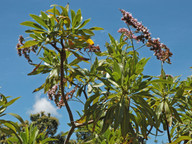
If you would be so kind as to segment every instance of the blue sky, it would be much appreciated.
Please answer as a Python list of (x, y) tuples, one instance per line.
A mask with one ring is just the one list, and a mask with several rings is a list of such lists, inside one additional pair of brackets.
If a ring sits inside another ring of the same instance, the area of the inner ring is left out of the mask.
[[(32, 91), (42, 83), (44, 77), (38, 76), (27, 76), (28, 73), (32, 71), (32, 68), (23, 57), (18, 57), (16, 50), (16, 46), (19, 35), (24, 35), (25, 27), (20, 25), (21, 22), (31, 20), (28, 14), (35, 14), (39, 15), (40, 11), (44, 11), (50, 8), (50, 4), (57, 4), (65, 6), (69, 1), (70, 7), (76, 11), (80, 8), (84, 19), (91, 18), (91, 21), (88, 26), (97, 26), (105, 28), (103, 32), (96, 32), (96, 36), (93, 38), (96, 44), (100, 45), (101, 50), (105, 50), (104, 46), (105, 42), (109, 41), (108, 34), (109, 32), (117, 39), (119, 35), (117, 32), (118, 29), (126, 26), (121, 20), (121, 15), (119, 8), (124, 9), (132, 13), (134, 17), (141, 21), (144, 25), (148, 27), (154, 38), (159, 37), (161, 42), (165, 43), (173, 53), (173, 55), (171, 59), (172, 63), (171, 65), (165, 64), (165, 70), (166, 72), (175, 76), (178, 75), (182, 75), (182, 79), (185, 79), (186, 77), (191, 75), (192, 57), (191, 58), (192, 50), (191, 42), (192, 40), (192, 0), (183, 0), (182, 2), (179, 0), (158, 0), (117, 0), (70, 0), (66, 1), (62, 0), (54, 0), (50, 1), (46, 0), (2, 0), (0, 12), (1, 16), (0, 23), (0, 29), (1, 33), (0, 38), (0, 85), (1, 87), (0, 92), (7, 96), (9, 95), (15, 97), (22, 96), (14, 105), (9, 108), (7, 112), (13, 112), (19, 114), (25, 119), (29, 119), (29, 112), (36, 112), (41, 109), (43, 104), (60, 119), (61, 124), (60, 129), (67, 131), (66, 123), (68, 120), (65, 109), (56, 109), (53, 102), (48, 101), (47, 96), (41, 93), (32, 94)], [(160, 62), (154, 57), (152, 52), (146, 47), (139, 51), (140, 53), (140, 57), (151, 57), (151, 58), (146, 67), (145, 72), (147, 74), (156, 75), (160, 75)], [(81, 105), (70, 103), (75, 113), (75, 109), (79, 109)]]

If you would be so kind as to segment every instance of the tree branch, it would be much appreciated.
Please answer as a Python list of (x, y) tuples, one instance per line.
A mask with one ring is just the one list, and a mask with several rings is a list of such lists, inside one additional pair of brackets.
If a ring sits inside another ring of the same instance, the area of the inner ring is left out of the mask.
[(60, 42), (63, 50), (64, 49), (65, 49), (62, 37), (60, 40)]
[[(90, 120), (86, 123), (86, 122), (80, 124), (76, 123), (75, 125), (76, 129), (78, 127), (85, 126), (87, 124), (91, 124), (94, 123), (94, 120)], [(104, 118), (105, 116), (102, 116), (99, 120), (105, 119)]]
[(50, 43), (52, 47), (54, 47), (60, 54), (61, 52), (61, 50), (57, 47), (55, 43)]
[(63, 45), (62, 48), (60, 52), (61, 63), (60, 66), (60, 77), (61, 75), (60, 79), (61, 91), (62, 98), (66, 107), (70, 120), (71, 124), (72, 125), (70, 130), (67, 136), (67, 138), (64, 143), (65, 144), (67, 144), (68, 143), (71, 136), (75, 128), (75, 125), (73, 115), (71, 110), (66, 99), (64, 92), (64, 81), (63, 83), (64, 75), (64, 69), (63, 65), (66, 58), (66, 55), (65, 50)]
[[(165, 120), (167, 128), (167, 132), (169, 143), (171, 143), (171, 138), (169, 130), (169, 125), (167, 119), (166, 119)], [(166, 118), (166, 115), (165, 117)]]
[(65, 50), (63, 45), (62, 48), (62, 49), (60, 53), (61, 61), (60, 68), (61, 68), (60, 72), (61, 70), (61, 77), (60, 81), (61, 87), (61, 94), (64, 101), (64, 103), (68, 112), (70, 120), (72, 125), (74, 125), (74, 122), (73, 115), (66, 99), (64, 92), (64, 81), (63, 83), (64, 75), (64, 69), (63, 65), (65, 60), (66, 60), (66, 55)]
[(64, 143), (65, 144), (67, 144), (69, 142), (70, 138), (74, 131), (75, 127), (73, 125), (68, 133), (67, 137)]

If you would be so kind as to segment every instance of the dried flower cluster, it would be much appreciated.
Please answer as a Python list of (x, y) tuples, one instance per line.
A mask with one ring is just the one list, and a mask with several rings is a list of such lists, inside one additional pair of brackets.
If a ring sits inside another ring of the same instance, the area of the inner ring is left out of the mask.
[[(60, 109), (63, 105), (64, 107), (64, 101), (58, 86), (58, 84), (55, 84), (48, 92), (48, 96), (50, 100), (54, 100), (54, 101), (57, 107), (58, 106)], [(66, 100), (68, 100), (72, 98), (74, 93), (76, 90), (78, 86), (77, 85), (74, 89), (69, 92), (68, 91), (65, 95)]]
[(22, 37), (24, 36), (19, 36), (18, 43), (16, 46), (17, 52), (19, 56), (25, 55), (24, 56), (28, 61), (31, 65), (32, 61), (33, 60), (31, 60), (29, 55), (31, 50), (32, 51), (33, 51), (35, 54), (37, 49), (38, 49), (37, 45), (35, 45), (31, 47), (21, 49), (20, 47), (24, 45), (24, 43), (22, 43), (26, 40)]
[(84, 48), (84, 51), (88, 50), (88, 52), (101, 52), (100, 49), (100, 47), (99, 46), (89, 45), (89, 46)]
[(173, 54), (170, 52), (169, 48), (164, 44), (162, 42), (161, 44), (159, 39), (155, 39), (151, 37), (151, 34), (147, 28), (148, 27), (144, 27), (141, 22), (138, 22), (138, 20), (134, 18), (133, 17), (131, 13), (127, 12), (126, 11), (121, 9), (120, 11), (121, 11), (123, 15), (122, 20), (129, 26), (131, 26), (136, 29), (133, 33), (129, 28), (129, 30), (126, 28), (121, 28), (117, 31), (121, 33), (122, 33), (126, 36), (125, 40), (129, 39), (127, 38), (134, 39), (138, 42), (142, 42), (148, 47), (150, 47), (150, 51), (151, 50), (155, 52), (154, 54), (157, 58), (163, 62), (172, 63), (170, 62), (170, 58)]

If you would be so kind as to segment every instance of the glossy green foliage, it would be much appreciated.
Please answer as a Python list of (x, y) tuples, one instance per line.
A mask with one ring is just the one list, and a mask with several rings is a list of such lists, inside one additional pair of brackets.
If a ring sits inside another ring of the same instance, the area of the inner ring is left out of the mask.
[[(94, 44), (90, 37), (94, 35), (93, 31), (98, 30), (103, 30), (100, 27), (84, 28), (91, 19), (83, 20), (80, 8), (76, 13), (73, 10), (69, 11), (69, 4), (65, 7), (54, 5), (52, 5), (53, 8), (41, 13), (41, 15), (39, 16), (31, 14), (30, 16), (34, 19), (35, 22), (27, 21), (20, 24), (34, 29), (31, 29), (26, 31), (33, 40), (26, 41), (19, 49), (29, 49), (33, 47), (33, 46), (37, 46), (40, 52), (43, 48), (43, 54), (40, 58), (41, 62), (38, 64), (32, 64), (36, 67), (28, 75), (48, 74), (48, 75), (44, 83), (39, 87), (34, 90), (34, 93), (44, 88), (44, 93), (49, 93), (54, 86), (59, 86), (59, 88), (54, 91), (54, 94), (50, 94), (50, 99), (55, 99), (56, 105), (59, 101), (59, 99), (54, 97), (55, 94), (61, 95), (60, 87), (61, 75), (61, 51), (64, 51), (63, 57), (64, 61), (63, 65), (64, 69), (64, 87), (70, 91), (79, 88), (77, 96), (82, 92), (82, 89), (87, 80), (85, 75), (86, 71), (79, 66), (79, 62), (88, 62), (89, 58), (86, 58), (81, 51), (84, 47), (84, 50), (89, 49), (89, 51)], [(52, 45), (52, 48), (47, 47)]]
[[(21, 47), (19, 48), (27, 48), (32, 46), (37, 45), (40, 47), (42, 47), (47, 44), (53, 44), (60, 43), (62, 38), (65, 42), (65, 47), (75, 48), (74, 49), (86, 47), (89, 43), (91, 41), (87, 41), (90, 37), (94, 35), (93, 30), (101, 30), (103, 29), (98, 27), (94, 27), (87, 29), (84, 28), (86, 25), (90, 20), (91, 19), (88, 19), (84, 21), (83, 20), (80, 8), (76, 14), (73, 10), (69, 11), (69, 4), (65, 7), (60, 6), (56, 5), (52, 5), (53, 8), (50, 9), (45, 12), (41, 12), (40, 16), (32, 14), (29, 15), (33, 18), (35, 22), (31, 21), (26, 21), (20, 24), (26, 26), (33, 28), (25, 31), (30, 34), (29, 36), (35, 40), (30, 40), (25, 42), (25, 44)], [(57, 8), (61, 8), (60, 12)]]
[(8, 101), (8, 98), (10, 98), (10, 96), (7, 97), (2, 94), (0, 94), (0, 117), (1, 117), (6, 114), (4, 113), (8, 106), (12, 105), (17, 99), (19, 99), (19, 97), (17, 98), (11, 99), (13, 100)]
[[(31, 64), (36, 67), (28, 75), (48, 74), (48, 75), (44, 83), (33, 91), (36, 92), (42, 89), (48, 94), (50, 100), (54, 100), (55, 104), (59, 107), (66, 106), (68, 113), (70, 117), (71, 124), (74, 126), (73, 116), (67, 102), (70, 99), (76, 94), (76, 97), (81, 95), (82, 90), (85, 92), (85, 87), (87, 84), (87, 79), (86, 74), (87, 70), (80, 67), (79, 64), (81, 62), (88, 62), (89, 58), (82, 53), (82, 49), (89, 52), (99, 52), (100, 50), (99, 46), (94, 46), (94, 41), (90, 38), (94, 35), (93, 31), (98, 30), (102, 30), (102, 28), (98, 27), (85, 28), (86, 24), (90, 21), (90, 19), (83, 21), (83, 20), (80, 8), (76, 13), (74, 10), (69, 11), (69, 5), (64, 6), (52, 5), (50, 9), (45, 12), (41, 12), (40, 16), (30, 14), (34, 21), (27, 21), (20, 24), (31, 28), (25, 31), (27, 32), (32, 40), (25, 41), (25, 40), (21, 35), (17, 46), (18, 52), (22, 56), (21, 51)], [(30, 51), (35, 51), (38, 50), (38, 54), (42, 55), (39, 59), (42, 61), (38, 64), (34, 64), (29, 56)], [(76, 98), (81, 102), (83, 101)]]
[[(87, 138), (84, 138), (80, 140), (77, 141), (80, 143), (88, 144), (97, 143), (103, 144), (114, 143), (121, 143), (123, 142), (123, 138), (121, 136), (121, 132), (118, 128), (115, 132), (113, 128), (109, 127), (110, 128), (106, 130), (102, 135), (98, 134), (100, 130), (98, 127), (97, 127), (93, 133), (89, 132), (90, 133), (92, 134)], [(82, 129), (78, 131), (83, 131), (88, 133), (86, 129), (86, 127), (84, 130)]]
[[(38, 129), (38, 127), (36, 127), (31, 124), (30, 126), (26, 125), (24, 129), (24, 131), (19, 132), (17, 135), (13, 135), (7, 139), (8, 144), (16, 143), (25, 144), (44, 144), (50, 142), (48, 141), (53, 141), (57, 140), (49, 137), (46, 137), (46, 133), (45, 131), (41, 132)], [(18, 138), (19, 136), (19, 140)]]
[[(115, 130), (120, 127), (121, 129), (121, 134), (125, 139), (127, 136), (131, 139), (136, 138), (141, 134), (145, 139), (147, 136), (146, 130), (149, 125), (154, 125), (153, 119), (155, 118), (155, 114), (146, 101), (145, 100), (153, 96), (149, 92), (149, 87), (148, 85), (152, 77), (143, 75), (144, 67), (148, 60), (144, 58), (140, 59), (138, 57), (138, 52), (130, 50), (131, 46), (128, 45), (121, 37), (119, 41), (115, 41), (113, 37), (110, 34), (111, 43), (106, 43), (107, 51), (99, 54), (108, 57), (103, 60), (96, 60), (91, 69), (90, 73), (97, 73), (90, 78), (92, 83), (87, 90), (93, 93), (92, 94), (87, 101), (85, 105), (85, 115), (87, 115), (87, 121), (90, 119), (98, 120), (103, 116), (103, 125), (101, 133), (104, 133), (112, 124)], [(103, 91), (104, 88), (107, 91)]]
[[(6, 143), (11, 144), (15, 143), (22, 144), (35, 144), (39, 143), (43, 144), (49, 142), (49, 141), (53, 141), (56, 139), (48, 138), (46, 136), (46, 131), (40, 132), (37, 127), (35, 127), (32, 125), (28, 126), (28, 124), (24, 122), (24, 121), (19, 115), (12, 113), (8, 113), (18, 119), (21, 123), (20, 125), (19, 123), (7, 120), (0, 120), (1, 125), (2, 124), (0, 128), (0, 131), (6, 134), (7, 137), (5, 139)], [(21, 126), (22, 123), (22, 128)]]
[[(159, 126), (162, 121), (164, 129), (165, 130), (167, 130), (167, 125), (170, 127), (171, 127), (173, 123), (177, 121), (182, 122), (180, 116), (180, 114), (177, 108), (181, 106), (182, 99), (181, 98), (183, 97), (185, 88), (178, 78), (179, 77), (174, 77), (170, 75), (166, 75), (164, 71), (162, 69), (161, 75), (151, 82), (152, 86), (152, 91), (154, 96), (150, 101), (153, 109), (154, 107), (156, 112), (157, 118), (157, 125)], [(169, 123), (167, 124), (163, 121), (167, 121)]]
[[(15, 132), (16, 130), (16, 128), (14, 126), (14, 122), (8, 121), (5, 120), (1, 118), (0, 121), (0, 142), (2, 143), (6, 142), (7, 135), (8, 137), (10, 134)], [(19, 100), (19, 97), (11, 100), (9, 101), (8, 102), (8, 98), (10, 98), (10, 96), (7, 96), (7, 97), (2, 94), (0, 94), (0, 117), (4, 117), (2, 116), (6, 115), (5, 110), (6, 110), (8, 106), (12, 105), (18, 98)], [(9, 126), (13, 129), (8, 129), (4, 127), (7, 126)], [(16, 115), (16, 114), (11, 113), (11, 115), (17, 116)], [(18, 118), (20, 118), (19, 115)]]
[[(192, 104), (191, 97), (192, 84), (190, 78), (184, 81), (180, 81), (179, 77), (175, 77), (166, 74), (163, 68), (163, 62), (172, 55), (167, 47), (156, 40), (152, 40), (151, 37), (142, 35), (133, 37), (130, 27), (124, 30), (118, 41), (109, 34), (110, 42), (105, 45), (107, 50), (101, 53), (99, 46), (94, 46), (94, 41), (90, 38), (94, 35), (93, 30), (103, 30), (99, 27), (86, 28), (86, 24), (91, 20), (89, 19), (83, 21), (81, 10), (75, 11), (69, 11), (69, 4), (65, 7), (55, 5), (45, 12), (41, 12), (40, 16), (30, 14), (34, 21), (27, 21), (20, 24), (31, 28), (25, 32), (29, 34), (31, 39), (25, 42), (20, 36), (20, 43), (17, 50), (33, 50), (34, 46), (38, 49), (39, 59), (42, 61), (38, 64), (31, 63), (35, 68), (27, 75), (35, 75), (46, 74), (47, 76), (44, 83), (33, 92), (36, 92), (42, 89), (47, 93), (50, 99), (55, 101), (56, 105), (59, 107), (65, 106), (69, 115), (71, 129), (67, 136), (68, 142), (71, 135), (76, 127), (81, 132), (90, 133), (90, 137), (82, 142), (91, 143), (140, 143), (144, 144), (144, 139), (147, 140), (152, 133), (152, 129), (156, 129), (156, 136), (159, 132), (162, 124), (163, 130), (167, 132), (169, 142), (178, 143), (185, 140), (190, 143), (191, 129), (191, 108)], [(149, 58), (140, 58), (138, 50), (141, 48), (136, 49), (133, 40), (139, 40), (146, 37), (152, 45), (156, 56), (162, 60), (161, 76), (150, 76), (144, 74), (144, 70)], [(69, 105), (68, 100), (73, 98), (84, 105), (83, 113), (78, 120), (75, 121)], [(96, 59), (92, 62), (91, 60), (91, 67), (87, 69), (82, 67), (81, 62), (88, 62), (92, 58)], [(17, 132), (16, 124), (9, 122), (6, 126), (14, 132)], [(98, 57), (90, 57), (89, 52), (94, 52)], [(85, 104), (80, 98), (83, 94), (85, 97)], [(138, 31), (146, 27), (139, 27), (135, 33), (138, 33)], [(20, 141), (24, 140), (15, 134)], [(30, 129), (36, 130), (30, 127), (25, 130)], [(163, 60), (162, 54), (165, 56)]]
[(172, 140), (173, 138), (174, 142), (172, 143), (181, 143), (179, 142), (183, 141), (190, 144), (192, 141), (192, 137), (191, 139), (192, 133), (192, 103), (191, 94), (192, 78), (190, 77), (188, 77), (187, 80), (186, 80), (182, 82), (182, 86), (185, 88), (183, 92), (183, 96), (180, 98), (181, 104), (179, 108), (177, 109), (180, 113), (180, 115), (181, 121), (177, 121), (174, 125), (171, 131)]

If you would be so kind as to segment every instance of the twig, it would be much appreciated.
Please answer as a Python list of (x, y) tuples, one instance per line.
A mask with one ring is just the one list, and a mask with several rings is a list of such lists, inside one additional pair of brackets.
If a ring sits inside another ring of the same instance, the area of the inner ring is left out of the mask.
[[(132, 34), (131, 35), (131, 42), (133, 49), (134, 52), (135, 50), (133, 42), (133, 38)], [(130, 25), (127, 25), (130, 32), (131, 33), (133, 32), (131, 30), (129, 26)]]
[(55, 43), (50, 43), (52, 47), (54, 47), (60, 54), (61, 52), (61, 50), (57, 47)]
[(145, 44), (136, 49), (136, 51), (140, 49), (145, 46)]
[[(91, 124), (94, 123), (94, 120), (90, 120), (86, 123), (86, 122), (80, 124), (76, 123), (75, 125), (77, 125), (74, 127), (78, 128), (77, 127), (85, 126), (87, 124)], [(105, 116), (102, 116), (99, 120), (105, 119), (104, 118)]]
[(145, 135), (148, 136), (153, 128), (153, 124), (148, 131), (147, 129), (148, 133)]
[(86, 91), (85, 93), (86, 87), (86, 86), (85, 84), (83, 91), (84, 95), (87, 101), (88, 97)]

